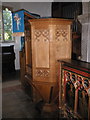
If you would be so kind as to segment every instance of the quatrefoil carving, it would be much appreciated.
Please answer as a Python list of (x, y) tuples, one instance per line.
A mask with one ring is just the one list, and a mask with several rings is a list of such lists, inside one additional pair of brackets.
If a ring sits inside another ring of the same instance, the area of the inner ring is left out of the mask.
[(50, 71), (48, 70), (39, 69), (37, 70), (36, 71), (36, 76), (39, 77), (49, 77)]
[(49, 35), (50, 37), (49, 32), (49, 30), (47, 29), (43, 30), (35, 30), (35, 32), (34, 36), (36, 41), (38, 41), (42, 40), (42, 39), (39, 38), (42, 37), (43, 37), (43, 41), (44, 39), (45, 43), (47, 41), (49, 41)]
[(68, 32), (66, 28), (60, 27), (56, 27), (55, 33), (55, 37), (56, 41), (60, 41), (60, 38), (62, 35), (63, 39), (63, 40), (67, 40), (67, 36)]

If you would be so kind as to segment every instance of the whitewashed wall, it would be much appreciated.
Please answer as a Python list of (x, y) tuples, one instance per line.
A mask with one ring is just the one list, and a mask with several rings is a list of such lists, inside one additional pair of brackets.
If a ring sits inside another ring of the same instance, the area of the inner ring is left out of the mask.
[(20, 7), (20, 3), (14, 2), (3, 2), (2, 5), (5, 6), (12, 7), (14, 11), (15, 10), (18, 10)]
[(27, 2), (25, 3), (26, 2), (19, 4), (22, 6), (19, 8), (23, 8), (33, 13), (39, 14), (41, 17), (47, 16), (51, 16), (51, 3), (49, 2)]
[[(31, 12), (38, 14), (42, 17), (47, 16), (51, 16), (51, 3), (47, 2), (43, 3), (45, 2), (36, 2), (38, 3), (34, 2), (25, 2), (27, 3), (23, 2), (25, 3), (21, 2), (16, 3), (18, 2), (4, 2), (3, 5), (6, 6), (12, 7), (14, 11), (17, 10), (21, 9), (25, 9)], [(15, 43), (7, 44), (9, 43), (5, 44), (7, 43), (1, 45), (6, 45), (4, 46), (14, 44), (15, 45), (14, 49), (16, 57), (15, 62), (15, 68), (16, 70), (20, 69), (19, 58), (20, 43), (20, 37), (15, 37)]]

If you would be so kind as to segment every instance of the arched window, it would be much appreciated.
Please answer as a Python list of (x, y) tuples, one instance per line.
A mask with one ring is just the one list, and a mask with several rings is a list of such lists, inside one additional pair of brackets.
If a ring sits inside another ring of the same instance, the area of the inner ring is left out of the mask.
[(12, 42), (13, 41), (12, 32), (12, 9), (11, 9), (7, 7), (2, 7), (2, 16), (3, 30), (3, 38), (2, 42)]

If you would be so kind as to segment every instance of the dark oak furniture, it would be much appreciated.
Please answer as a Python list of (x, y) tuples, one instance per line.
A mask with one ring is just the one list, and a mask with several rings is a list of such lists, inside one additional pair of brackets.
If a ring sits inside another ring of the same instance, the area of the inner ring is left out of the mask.
[(2, 48), (2, 74), (5, 73), (14, 72), (15, 70), (15, 58), (14, 45), (10, 45), (12, 46), (4, 46), (0, 47)]
[(59, 76), (61, 79), (59, 85), (59, 94), (60, 98), (59, 103), (59, 108), (63, 110), (64, 111), (64, 115), (69, 118), (79, 118), (86, 119), (90, 120), (90, 63), (83, 62), (79, 61), (71, 60), (62, 60), (61, 62), (60, 60), (60, 65), (62, 69), (61, 72), (62, 73), (61, 76)]

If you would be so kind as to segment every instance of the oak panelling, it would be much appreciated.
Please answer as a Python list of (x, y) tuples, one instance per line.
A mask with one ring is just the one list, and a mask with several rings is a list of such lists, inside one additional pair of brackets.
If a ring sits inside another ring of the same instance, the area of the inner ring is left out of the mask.
[[(54, 86), (52, 93), (53, 95), (53, 100), (58, 94), (58, 65), (59, 67), (57, 60), (60, 59), (70, 59), (71, 57), (71, 23), (73, 23), (69, 20), (61, 19), (52, 18), (49, 18), (45, 19), (35, 19), (29, 20), (29, 21), (31, 25), (31, 33), (32, 57), (32, 64), (33, 76), (33, 80), (32, 80), (35, 84), (38, 89), (41, 93), (45, 101), (48, 102), (49, 100), (50, 95), (50, 91), (52, 88)], [(47, 84), (47, 85), (45, 84), (46, 82)], [(53, 86), (51, 84), (53, 83)], [(36, 99), (38, 98), (37, 96)], [(36, 82), (38, 83), (35, 83)], [(34, 94), (35, 96), (35, 93)]]
[(43, 30), (36, 30), (35, 33), (35, 42), (34, 43), (35, 47), (36, 61), (36, 67), (39, 68), (37, 67), (44, 68), (49, 68), (49, 30), (45, 30), (47, 29)]

